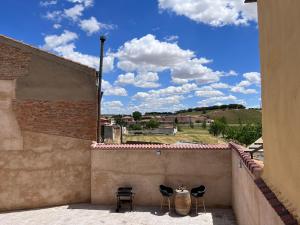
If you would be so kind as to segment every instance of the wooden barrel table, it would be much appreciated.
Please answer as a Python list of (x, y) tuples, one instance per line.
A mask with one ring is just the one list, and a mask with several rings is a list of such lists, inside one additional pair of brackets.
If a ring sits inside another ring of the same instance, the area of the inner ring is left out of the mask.
[(191, 207), (191, 198), (190, 194), (188, 190), (182, 190), (176, 189), (175, 194), (175, 209), (177, 214), (184, 216), (188, 215), (190, 211)]

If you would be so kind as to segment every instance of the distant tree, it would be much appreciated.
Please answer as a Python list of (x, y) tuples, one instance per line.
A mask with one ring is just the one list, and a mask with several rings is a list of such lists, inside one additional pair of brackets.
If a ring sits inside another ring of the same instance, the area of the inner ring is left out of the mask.
[(206, 110), (204, 110), (203, 109), (202, 114), (206, 114)]
[(207, 124), (205, 119), (202, 123), (202, 128), (205, 129), (207, 128)]
[(235, 140), (242, 144), (249, 145), (258, 139), (262, 136), (262, 126), (259, 122), (258, 124), (248, 124), (244, 125), (240, 124), (240, 126), (237, 126), (227, 127), (225, 133), (225, 138), (231, 140)]
[(210, 125), (209, 129), (209, 133), (213, 134), (214, 136), (218, 136), (222, 134), (223, 136), (225, 133), (225, 129), (226, 131), (227, 124), (220, 120), (216, 120)]
[(227, 124), (227, 121), (225, 117), (223, 116), (218, 120), (222, 123)]
[(122, 115), (114, 115), (113, 117), (115, 121), (116, 124), (122, 126), (126, 126), (127, 125), (126, 122), (125, 123), (122, 119)]
[(142, 130), (142, 128), (140, 124), (132, 124), (129, 126), (129, 130)]
[(160, 124), (159, 121), (158, 121), (154, 119), (149, 120), (151, 121), (146, 122), (146, 128), (153, 129), (154, 128), (158, 128)]
[(137, 121), (141, 120), (142, 116), (141, 112), (137, 111), (136, 111), (132, 113), (132, 115), (135, 121)]

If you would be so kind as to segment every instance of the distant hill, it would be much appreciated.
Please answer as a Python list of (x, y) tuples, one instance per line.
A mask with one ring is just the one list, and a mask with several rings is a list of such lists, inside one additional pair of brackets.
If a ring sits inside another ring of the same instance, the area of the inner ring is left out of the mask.
[(231, 124), (238, 124), (240, 120), (243, 123), (257, 123), (261, 122), (262, 117), (261, 110), (257, 109), (223, 109), (225, 110), (219, 109), (215, 109), (217, 110), (206, 110), (204, 113), (200, 111), (196, 112), (187, 112), (177, 114), (179, 115), (205, 115), (212, 119), (218, 119), (224, 117), (225, 117), (228, 123)]

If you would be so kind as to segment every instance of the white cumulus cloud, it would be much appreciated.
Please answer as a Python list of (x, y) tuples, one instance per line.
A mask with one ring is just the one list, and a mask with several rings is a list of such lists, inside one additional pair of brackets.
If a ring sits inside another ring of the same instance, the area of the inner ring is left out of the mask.
[[(75, 33), (67, 30), (63, 30), (65, 31), (60, 35), (49, 35), (45, 36), (44, 40), (45, 44), (42, 47), (42, 48), (55, 53), (63, 57), (90, 67), (95, 68), (97, 71), (99, 67), (99, 57), (94, 56), (92, 55), (84, 54), (80, 52), (76, 51), (76, 47), (74, 43), (75, 40), (78, 39), (78, 35)], [(103, 70), (104, 72), (108, 72), (112, 70), (114, 66), (114, 58), (112, 55), (108, 54), (104, 59), (103, 66)]]
[(102, 83), (102, 87), (104, 94), (104, 95), (109, 96), (127, 96), (127, 92), (126, 89), (122, 88), (123, 87), (115, 86), (111, 85), (108, 81), (103, 80)]
[(59, 10), (57, 10), (50, 12), (48, 11), (44, 17), (45, 18), (52, 21), (59, 22), (62, 20), (63, 16), (63, 12)]
[(40, 1), (40, 6), (45, 7), (51, 6), (52, 5), (56, 5), (57, 4), (57, 0), (43, 0), (45, 1)]
[(215, 105), (230, 104), (234, 103), (239, 104), (245, 104), (245, 102), (243, 100), (237, 99), (238, 98), (232, 95), (228, 95), (230, 96), (213, 97), (202, 100), (198, 102), (198, 105), (201, 107), (203, 107)]
[(126, 72), (161, 72), (166, 70), (170, 71), (173, 83), (181, 84), (186, 83), (191, 81), (195, 81), (200, 84), (206, 83), (217, 82), (223, 76), (233, 75), (233, 70), (227, 73), (222, 71), (215, 71), (207, 66), (207, 64), (213, 61), (205, 58), (197, 58), (192, 50), (185, 50), (180, 48), (177, 43), (170, 43), (157, 40), (155, 36), (150, 34), (140, 38), (141, 39), (136, 38), (124, 43), (114, 55), (118, 60), (118, 67)]
[(220, 82), (218, 83), (214, 83), (210, 85), (212, 88), (219, 89), (226, 89), (232, 87), (230, 85), (225, 83)]
[(244, 78), (252, 84), (255, 84), (260, 85), (261, 83), (261, 77), (260, 73), (256, 72), (251, 72), (243, 74)]
[(73, 3), (80, 3), (84, 5), (86, 7), (90, 7), (94, 5), (94, 0), (66, 0)]
[(133, 85), (137, 87), (146, 88), (155, 88), (160, 86), (160, 84), (156, 82), (159, 80), (158, 74), (154, 72), (147, 72), (139, 73), (139, 74), (135, 76), (135, 74), (130, 72), (129, 72), (125, 74), (120, 74), (117, 79), (115, 83), (119, 85)]
[(246, 78), (239, 83), (233, 87), (231, 89), (232, 92), (247, 94), (253, 94), (257, 93), (257, 90), (252, 88), (247, 88), (250, 87), (252, 85), (260, 86), (261, 80), (261, 78), (260, 73), (256, 72), (251, 72), (243, 74), (243, 77)]
[(87, 32), (88, 35), (91, 35), (98, 32), (102, 29), (113, 29), (114, 26), (112, 25), (101, 23), (94, 17), (89, 18), (91, 19), (87, 19), (81, 20), (79, 25), (82, 30), (86, 32)]
[(155, 36), (149, 34), (139, 39), (136, 38), (132, 40), (125, 43), (118, 51), (115, 55), (119, 58), (118, 67), (125, 71), (130, 72), (137, 70), (140, 71), (162, 71), (171, 67), (181, 62), (189, 59), (194, 56), (193, 52), (189, 50), (184, 50), (178, 47), (178, 45), (173, 43), (161, 42), (155, 38)]
[(204, 86), (206, 87), (203, 87), (196, 91), (195, 94), (196, 96), (206, 98), (216, 97), (223, 96), (224, 94), (224, 93), (218, 90), (216, 90), (209, 86)]
[(252, 21), (257, 22), (257, 8), (256, 4), (245, 4), (243, 0), (158, 0), (160, 10), (166, 10), (171, 11), (177, 14), (177, 15), (184, 16), (196, 22), (201, 23), (207, 24), (211, 26), (218, 27), (228, 25), (248, 25)]
[(121, 109), (119, 108), (123, 107), (123, 103), (120, 101), (106, 101), (108, 102), (103, 102), (103, 107), (106, 108), (114, 108)]
[(68, 18), (69, 18), (74, 21), (76, 21), (81, 17), (84, 10), (85, 9), (83, 5), (79, 4), (76, 5), (68, 9), (64, 9), (64, 15)]

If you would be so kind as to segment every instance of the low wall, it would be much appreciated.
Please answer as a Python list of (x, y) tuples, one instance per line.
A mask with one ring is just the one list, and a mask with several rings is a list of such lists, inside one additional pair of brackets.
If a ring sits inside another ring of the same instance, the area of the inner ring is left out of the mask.
[(239, 225), (278, 225), (289, 224), (294, 225), (298, 224), (292, 216), (278, 200), (274, 194), (264, 183), (260, 176), (262, 171), (260, 167), (243, 152), (240, 146), (233, 146), (232, 157), (232, 196), (232, 203), (236, 218)]
[(65, 204), (73, 203), (90, 202), (90, 151), (89, 149), (90, 141), (38, 133), (32, 132), (23, 132), (24, 144), (23, 150), (0, 151), (0, 211), (41, 207)]
[[(164, 184), (175, 188), (183, 184), (190, 188), (203, 184), (207, 187), (206, 200), (206, 205), (218, 207), (231, 206), (232, 181), (231, 174), (231, 151), (226, 144), (222, 146), (188, 145), (184, 146), (150, 145), (103, 145), (98, 148), (93, 149), (91, 154), (91, 201), (96, 204), (111, 205), (115, 204), (116, 200), (115, 193), (118, 187), (131, 185), (136, 193), (135, 200), (136, 205), (158, 206), (160, 203), (161, 196), (159, 190), (159, 185)], [(160, 155), (157, 154), (157, 150), (161, 151)]]

